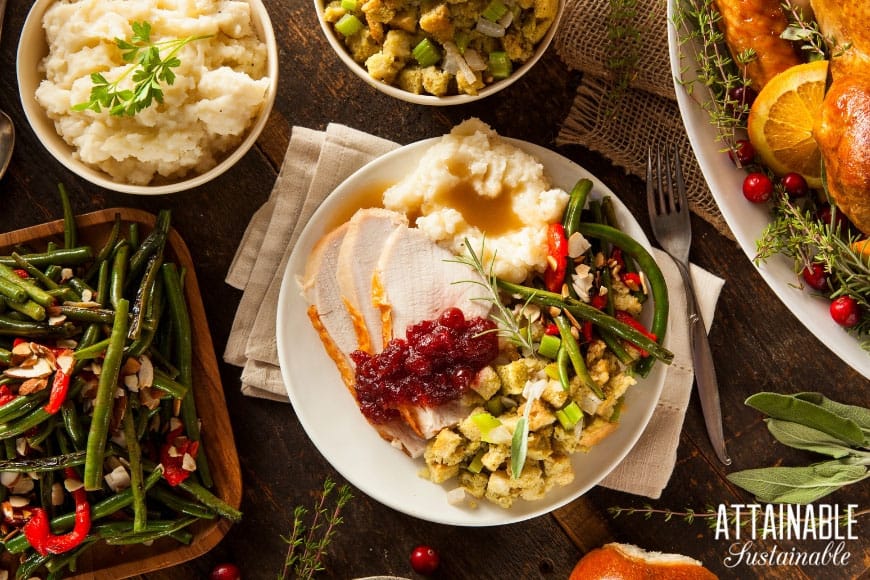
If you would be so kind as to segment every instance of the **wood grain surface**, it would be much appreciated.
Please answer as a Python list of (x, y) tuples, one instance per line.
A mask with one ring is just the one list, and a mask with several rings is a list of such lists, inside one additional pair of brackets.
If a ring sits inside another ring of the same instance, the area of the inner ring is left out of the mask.
[[(725, 566), (733, 542), (717, 538), (701, 519), (689, 524), (676, 517), (613, 516), (608, 510), (615, 506), (683, 510), (752, 502), (752, 497), (726, 481), (728, 471), (773, 465), (800, 465), (818, 459), (812, 454), (789, 450), (771, 439), (760, 414), (742, 404), (749, 395), (762, 390), (781, 392), (820, 391), (844, 403), (868, 405), (868, 382), (829, 351), (777, 300), (737, 245), (696, 217), (691, 260), (726, 280), (709, 337), (720, 381), (725, 433), (734, 464), (727, 469), (718, 462), (708, 442), (697, 396), (693, 395), (685, 420), (673, 476), (661, 498), (652, 500), (598, 487), (555, 514), (508, 526), (466, 529), (428, 523), (388, 509), (356, 491), (324, 562), (327, 570), (319, 577), (345, 579), (383, 574), (422, 579), (409, 567), (408, 556), (416, 544), (430, 544), (441, 553), (441, 567), (432, 578), (565, 579), (583, 553), (608, 541), (630, 542), (651, 550), (683, 553), (702, 561), (722, 578), (840, 579), (866, 577), (870, 556), (866, 516), (858, 522), (859, 539), (845, 542), (851, 558), (845, 566)], [(403, 144), (443, 134), (464, 118), (478, 116), (503, 134), (552, 148), (593, 172), (628, 205), (651, 238), (644, 201), (644, 184), (598, 154), (578, 146), (555, 146), (559, 125), (568, 113), (581, 74), (567, 69), (552, 49), (525, 77), (498, 95), (465, 107), (429, 108), (405, 104), (380, 94), (344, 68), (321, 35), (310, 0), (266, 0), (281, 52), (279, 93), (275, 109), (256, 147), (229, 174), (190, 192), (152, 198), (134, 197), (92, 187), (63, 169), (41, 147), (25, 123), (15, 83), (15, 53), (20, 29), (31, 2), (23, 0), (9, 4), (0, 49), (0, 106), (15, 118), (18, 137), (12, 166), (0, 182), (0, 232), (38, 224), (61, 216), (57, 182), (65, 183), (78, 214), (120, 205), (154, 212), (170, 207), (174, 225), (188, 244), (201, 287), (206, 319), (219, 360), (241, 295), (222, 281), (249, 219), (270, 194), (294, 125), (323, 130), (329, 123), (342, 123)], [(343, 481), (310, 443), (289, 405), (244, 397), (239, 392), (240, 369), (220, 362), (218, 367), (240, 462), (244, 519), (208, 554), (178, 566), (142, 575), (150, 580), (205, 578), (217, 562), (237, 562), (247, 578), (275, 578), (280, 571), (295, 505), (311, 505), (326, 476)], [(870, 507), (867, 481), (831, 494), (825, 503)], [(778, 545), (779, 550), (817, 550), (821, 542), (761, 542), (763, 548)]]

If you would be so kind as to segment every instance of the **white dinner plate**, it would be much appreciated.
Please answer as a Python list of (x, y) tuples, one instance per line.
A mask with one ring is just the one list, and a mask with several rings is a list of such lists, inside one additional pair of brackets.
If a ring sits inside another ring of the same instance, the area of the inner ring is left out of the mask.
[(711, 192), (727, 223), (747, 257), (751, 260), (764, 280), (779, 298), (813, 335), (844, 361), (865, 377), (870, 378), (870, 353), (862, 349), (856, 339), (850, 335), (832, 319), (829, 313), (829, 300), (806, 287), (801, 289), (790, 258), (780, 255), (756, 264), (757, 243), (770, 220), (769, 205), (749, 203), (742, 194), (742, 184), (746, 173), (735, 166), (716, 140), (717, 133), (708, 116), (696, 99), (707, 98), (707, 94), (700, 85), (692, 96), (686, 91), (685, 83), (694, 80), (697, 66), (694, 54), (684, 49), (681, 60), (678, 32), (674, 25), (675, 0), (668, 0), (668, 35), (671, 67), (678, 104), (689, 139)]
[[(355, 173), (334, 190), (317, 210), (303, 231), (289, 259), (282, 283), (278, 304), (277, 345), (284, 383), (298, 419), (315, 446), (342, 476), (361, 491), (383, 504), (411, 516), (437, 523), (466, 526), (488, 526), (522, 521), (551, 511), (582, 495), (607, 475), (631, 449), (643, 431), (654, 409), (664, 382), (664, 365), (656, 364), (650, 374), (629, 390), (618, 429), (587, 454), (574, 454), (575, 480), (567, 486), (554, 488), (539, 502), (518, 501), (508, 510), (482, 500), (476, 509), (448, 504), (446, 494), (456, 483), (435, 484), (417, 475), (424, 465), (422, 458), (414, 461), (382, 439), (363, 417), (312, 327), (306, 313), (308, 304), (300, 294), (298, 282), (314, 244), (336, 224), (336, 216), (345, 216), (371, 199), (370, 189), (397, 182), (438, 139), (434, 138), (405, 146), (375, 160)], [(592, 197), (611, 195), (623, 230), (649, 248), (649, 243), (640, 227), (623, 204), (597, 179), (577, 164), (544, 148), (521, 141), (508, 140), (541, 160), (552, 183), (568, 191), (580, 177), (587, 177), (594, 182)]]

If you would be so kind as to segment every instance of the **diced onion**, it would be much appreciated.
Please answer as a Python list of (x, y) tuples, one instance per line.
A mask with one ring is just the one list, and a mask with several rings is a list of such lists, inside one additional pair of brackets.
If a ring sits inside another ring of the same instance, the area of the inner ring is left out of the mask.
[(477, 71), (485, 70), (487, 67), (487, 63), (478, 52), (473, 49), (466, 49), (464, 56), (466, 61), (468, 65), (472, 70)]
[(476, 76), (456, 46), (454, 42), (445, 42), (443, 46), (445, 50), (445, 54), (443, 68), (444, 71), (462, 78), (468, 85), (473, 84), (476, 80)]
[(514, 15), (513, 11), (509, 10), (496, 22), (505, 30), (510, 26), (513, 21)]
[(583, 395), (580, 405), (581, 409), (587, 414), (594, 415), (603, 401), (591, 392), (588, 392)]
[(499, 23), (488, 20), (482, 17), (477, 20), (476, 30), (482, 34), (489, 37), (498, 38), (505, 36), (505, 30)]

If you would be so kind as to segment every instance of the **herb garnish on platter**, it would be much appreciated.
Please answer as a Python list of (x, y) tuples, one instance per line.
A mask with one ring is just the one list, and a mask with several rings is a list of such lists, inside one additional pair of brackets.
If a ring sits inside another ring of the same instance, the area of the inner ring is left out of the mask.
[[(147, 22), (134, 22), (132, 26), (133, 34), (130, 41), (115, 37), (116, 46), (122, 51), (122, 59), (131, 64), (118, 78), (110, 82), (100, 73), (92, 73), (90, 77), (93, 84), (88, 101), (73, 105), (72, 109), (77, 111), (90, 110), (99, 113), (104, 108), (108, 109), (111, 115), (120, 116), (133, 116), (142, 110), (151, 106), (154, 102), (163, 103), (163, 91), (160, 86), (161, 81), (172, 86), (175, 80), (174, 69), (182, 64), (177, 54), (186, 44), (207, 38), (211, 35), (189, 36), (184, 38), (155, 42), (151, 41), (151, 24)], [(132, 73), (133, 90), (120, 88), (121, 83)], [(165, 57), (161, 56), (160, 50), (169, 50)]]

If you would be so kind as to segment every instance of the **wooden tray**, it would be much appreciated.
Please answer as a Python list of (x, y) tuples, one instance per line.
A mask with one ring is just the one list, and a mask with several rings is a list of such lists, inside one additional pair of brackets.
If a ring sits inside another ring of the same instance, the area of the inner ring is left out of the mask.
[[(214, 481), (213, 492), (235, 508), (240, 506), (242, 494), (241, 471), (212, 342), (198, 284), (189, 250), (179, 234), (173, 229), (170, 234), (165, 255), (187, 269), (184, 288), (189, 307), (193, 338), (193, 376), (195, 400), (201, 423), (201, 436)], [(170, 539), (147, 546), (109, 546), (99, 543), (79, 557), (77, 579), (114, 580), (165, 568), (199, 557), (215, 546), (224, 536), (232, 524), (225, 519), (199, 521), (189, 529), (195, 534), (192, 543), (186, 547)], [(130, 208), (114, 208), (77, 216), (79, 244), (90, 245), (97, 251), (107, 238), (117, 213), (125, 223), (137, 222), (143, 237), (153, 228), (156, 220), (154, 214)], [(62, 244), (63, 220), (50, 222), (0, 235), (0, 253), (8, 254), (12, 245), (28, 243), (41, 250), (50, 239)]]

